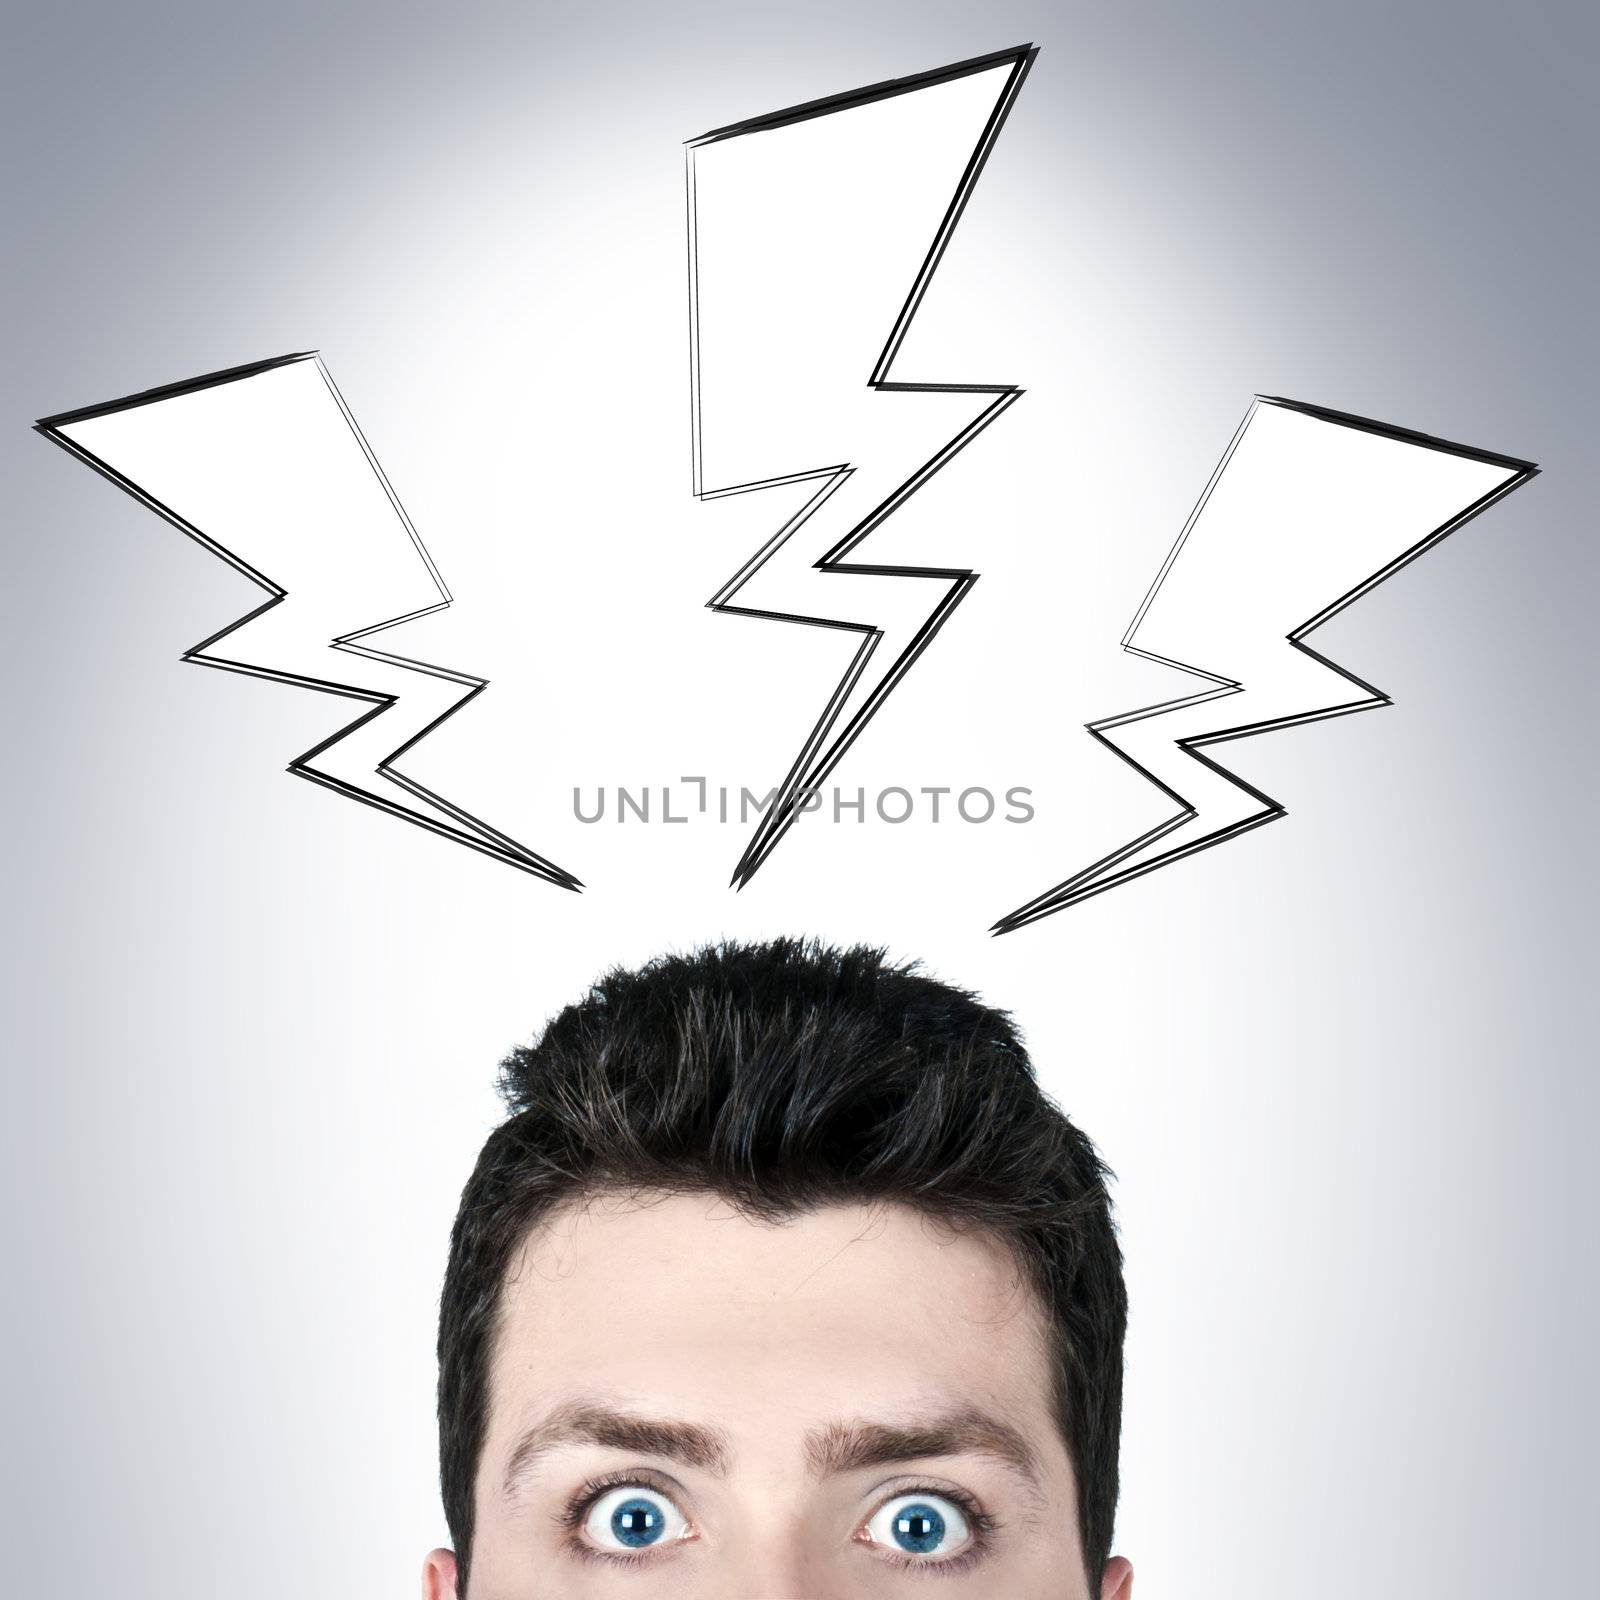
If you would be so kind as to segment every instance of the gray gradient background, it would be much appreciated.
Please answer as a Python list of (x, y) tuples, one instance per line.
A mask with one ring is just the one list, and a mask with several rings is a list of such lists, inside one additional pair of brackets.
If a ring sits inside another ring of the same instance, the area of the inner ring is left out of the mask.
[[(1030, 388), (1094, 387), (1045, 447), (1117, 462), (1131, 535), (1103, 626), (1111, 642), (1253, 391), (1292, 394), (1538, 460), (1544, 475), (1330, 627), (1321, 646), (1395, 695), (1399, 709), (1257, 742), (1247, 770), (1295, 810), (1228, 861), (1178, 867), (1008, 941), (943, 942), (934, 965), (1016, 1010), (1052, 1083), (1117, 1165), (1134, 1303), (1120, 1547), (1136, 1561), (1142, 1598), (1577, 1595), (1598, 1565), (1591, 707), (1596, 33), (1582, 5), (498, 5), (67, 6), (14, 11), (7, 25), (6, 724), (9, 859), (4, 1174), (5, 1591), (34, 1597), (411, 1594), (420, 1555), (443, 1535), (433, 1486), (431, 1320), (453, 1198), (492, 1114), (491, 1064), (601, 965), (710, 931), (805, 925), (927, 952), (914, 904), (831, 923), (811, 906), (548, 900), (548, 890), (281, 777), (276, 759), (328, 726), (309, 698), (175, 665), (176, 652), (244, 608), (237, 579), (27, 430), (34, 416), (281, 351), (320, 345), (420, 526), (444, 525), (474, 437), (463, 348), (528, 360), (527, 323), (596, 307), (551, 307), (524, 241), (530, 214), (581, 250), (583, 220), (641, 197), (640, 230), (681, 228), (678, 140), (719, 122), (1032, 38), (1045, 47), (993, 174), (1043, 286)], [(642, 388), (641, 471), (687, 499), (680, 341)], [(640, 284), (641, 312), (681, 340), (682, 278)], [(1125, 443), (1139, 421), (1171, 447), (1154, 465)], [(1063, 704), (1064, 728), (1115, 707)]]

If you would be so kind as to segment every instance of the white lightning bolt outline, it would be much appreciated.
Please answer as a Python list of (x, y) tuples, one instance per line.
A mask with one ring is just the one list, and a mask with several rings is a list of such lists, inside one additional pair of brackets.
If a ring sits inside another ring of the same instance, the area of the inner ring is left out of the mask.
[[(448, 608), (454, 600), (317, 352), (302, 352), (220, 371), (38, 420), (35, 429), (267, 592), (268, 599), (183, 652), (181, 660), (370, 703), (371, 708), (288, 763), (289, 772), (460, 843), (565, 889), (581, 891), (581, 880), (396, 769), (395, 762), (486, 688), (489, 680), (373, 648), (358, 641)], [(458, 700), (413, 732), (377, 763), (373, 771), (454, 820), (449, 823), (316, 767), (317, 758), (401, 702), (396, 694), (277, 669), (258, 662), (210, 653), (213, 647), (291, 598), (290, 593), (65, 433), (73, 425), (227, 383), (245, 380), (292, 363), (312, 360), (440, 594), (439, 602), (331, 638), (330, 648), (460, 685), (465, 691)]]
[[(1124, 651), (1201, 678), (1216, 686), (1199, 693), (1087, 724), (1088, 731), (1181, 807), (1177, 813), (996, 921), (990, 932), (1007, 933), (1288, 814), (1285, 806), (1205, 754), (1203, 747), (1392, 704), (1389, 696), (1306, 644), (1309, 634), (1538, 473), (1537, 465), (1343, 412), (1275, 397), (1257, 396), (1122, 639)], [(1286, 643), (1340, 681), (1361, 690), (1363, 697), (1254, 721), (1226, 722), (1214, 729), (1173, 739), (1172, 748), (1181, 758), (1198, 762), (1257, 803), (1254, 812), (1151, 856), (1140, 857), (1149, 846), (1200, 817), (1201, 813), (1181, 792), (1118, 744), (1114, 730), (1182, 711), (1205, 702), (1250, 694), (1250, 685), (1214, 674), (1192, 663), (1174, 660), (1135, 646), (1133, 638), (1228, 465), (1256, 409), (1262, 405), (1279, 406), (1326, 422), (1506, 469), (1509, 476), (1286, 634)]]
[[(693, 491), (702, 501), (793, 483), (820, 480), (821, 487), (707, 603), (711, 610), (858, 632), (863, 640), (742, 854), (731, 881), (740, 888), (747, 884), (890, 694), (979, 578), (971, 569), (896, 566), (845, 561), (845, 557), (1025, 391), (1014, 385), (893, 382), (887, 375), (1033, 62), (1038, 48), (1028, 44), (800, 105), (711, 132), (687, 143)], [(943, 580), (947, 586), (936, 605), (837, 734), (837, 723), (885, 635), (876, 625), (732, 604), (734, 598), (850, 477), (856, 468), (848, 463), (711, 490), (705, 488), (702, 470), (697, 246), (694, 153), (708, 144), (832, 113), (1007, 64), (1012, 66), (924, 260), (866, 384), (875, 391), (903, 393), (967, 393), (994, 397), (979, 414), (811, 565), (819, 572)]]

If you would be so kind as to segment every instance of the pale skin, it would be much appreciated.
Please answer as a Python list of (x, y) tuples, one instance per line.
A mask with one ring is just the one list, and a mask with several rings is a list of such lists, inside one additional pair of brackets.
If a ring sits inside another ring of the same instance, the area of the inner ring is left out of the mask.
[(600, 1196), (559, 1209), (531, 1234), (506, 1284), (485, 1442), (475, 1488), (476, 1526), (468, 1591), (460, 1591), (455, 1556), (436, 1549), (424, 1563), (423, 1600), (995, 1600), (1132, 1600), (1132, 1568), (1117, 1556), (1091, 1588), (1080, 1549), (1072, 1465), (1052, 1415), (1043, 1310), (1003, 1246), (984, 1234), (954, 1231), (903, 1205), (831, 1205), (779, 1224), (751, 1221), (711, 1195)]

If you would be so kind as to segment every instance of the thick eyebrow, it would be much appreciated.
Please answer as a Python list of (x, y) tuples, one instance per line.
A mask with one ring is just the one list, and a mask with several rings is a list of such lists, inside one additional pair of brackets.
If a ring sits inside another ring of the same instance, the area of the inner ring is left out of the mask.
[(510, 1496), (543, 1455), (565, 1444), (589, 1444), (658, 1457), (719, 1474), (726, 1472), (728, 1453), (725, 1436), (719, 1431), (698, 1424), (625, 1412), (597, 1402), (574, 1402), (559, 1407), (521, 1435), (509, 1458), (504, 1478), (504, 1492)]
[(1043, 1488), (1038, 1456), (1018, 1429), (1001, 1420), (970, 1408), (914, 1424), (886, 1423), (858, 1420), (835, 1423), (808, 1434), (806, 1445), (807, 1463), (818, 1477), (929, 1458), (968, 1455), (984, 1455), (1000, 1461), (1037, 1492)]

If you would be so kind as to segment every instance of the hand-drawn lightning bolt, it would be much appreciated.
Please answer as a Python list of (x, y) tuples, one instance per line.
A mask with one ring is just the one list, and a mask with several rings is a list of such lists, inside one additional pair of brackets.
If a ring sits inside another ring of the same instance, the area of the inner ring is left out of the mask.
[(1279, 399), (1257, 397), (1122, 642), (1128, 652), (1191, 673), (1213, 685), (1197, 694), (1089, 724), (1089, 730), (1181, 807), (1177, 813), (994, 923), (992, 932), (1005, 933), (1286, 814), (1283, 806), (1202, 752), (1211, 745), (1391, 703), (1386, 695), (1313, 650), (1304, 640), (1315, 629), (1536, 473), (1535, 465), (1337, 412)]
[(376, 649), (363, 640), (451, 605), (451, 596), (317, 355), (307, 353), (245, 366), (39, 421), (36, 429), (99, 472), (266, 591), (266, 601), (186, 651), (181, 659), (322, 691), (366, 704), (358, 717), (290, 762), (288, 770), (568, 889), (580, 890), (580, 880), (396, 769), (397, 760), (484, 689), (487, 680)]
[[(706, 134), (687, 147), (695, 494), (704, 500), (783, 485), (816, 484), (808, 498), (707, 603), (713, 610), (853, 632), (861, 641), (746, 847), (731, 881), (743, 888), (977, 580), (971, 569), (850, 561), (848, 556), (1023, 392), (1011, 384), (901, 382), (890, 375), (923, 298), (1037, 52), (1023, 46), (792, 108)], [(843, 573), (853, 581), (842, 590), (830, 581)], [(807, 584), (824, 592), (794, 598)]]

